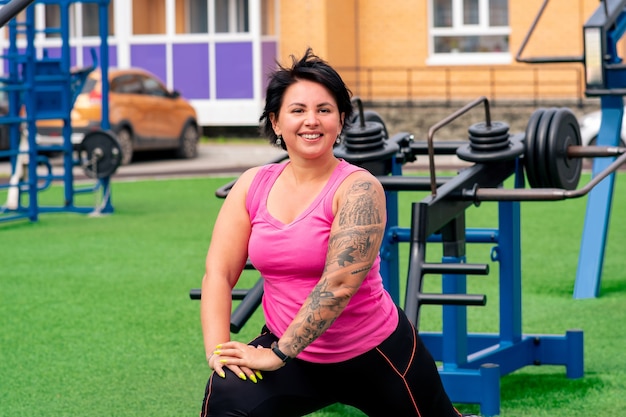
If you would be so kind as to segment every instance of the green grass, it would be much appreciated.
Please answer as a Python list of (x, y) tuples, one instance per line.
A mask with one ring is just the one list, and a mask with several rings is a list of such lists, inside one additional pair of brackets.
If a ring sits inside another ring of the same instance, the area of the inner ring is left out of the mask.
[[(115, 214), (96, 218), (72, 213), (42, 214), (38, 222), (19, 221), (0, 223), (0, 415), (13, 417), (32, 416), (197, 416), (209, 370), (205, 365), (197, 302), (188, 298), (189, 289), (199, 287), (212, 226), (222, 201), (214, 196), (215, 189), (228, 182), (230, 178), (200, 178), (192, 179), (112, 183)], [(563, 366), (527, 367), (501, 378), (502, 417), (538, 416), (613, 415), (626, 405), (626, 331), (626, 268), (624, 238), (626, 234), (626, 173), (618, 174), (600, 298), (576, 301), (572, 298), (586, 203), (586, 198), (561, 202), (522, 203), (523, 256), (523, 333), (563, 334), (568, 329), (579, 328), (585, 331), (585, 378), (567, 380)], [(469, 278), (469, 291), (488, 294), (488, 306), (469, 309), (469, 331), (498, 331), (498, 304), (497, 269), (494, 264), (490, 276)], [(467, 211), (468, 227), (495, 227), (496, 203), (486, 203)], [(420, 326), (424, 330), (440, 331), (440, 307), (424, 307)], [(363, 416), (358, 411), (340, 405), (315, 413), (314, 417)], [(468, 246), (468, 262), (489, 262), (490, 245)], [(235, 338), (246, 341), (255, 335), (263, 321), (259, 311)], [(418, 193), (401, 194), (401, 224), (409, 225), (409, 203), (422, 198)], [(58, 204), (60, 189), (56, 188), (41, 193), (42, 203)], [(239, 285), (245, 288), (257, 279), (255, 271), (246, 271)], [(478, 412), (477, 405), (458, 405), (465, 412)], [(93, 195), (82, 196), (82, 204), (94, 204)], [(438, 279), (428, 280), (429, 289), (438, 290)], [(438, 258), (438, 247), (429, 248), (429, 257)], [(405, 262), (408, 246), (401, 246)], [(0, 202), (4, 202), (7, 193), (0, 193)]]

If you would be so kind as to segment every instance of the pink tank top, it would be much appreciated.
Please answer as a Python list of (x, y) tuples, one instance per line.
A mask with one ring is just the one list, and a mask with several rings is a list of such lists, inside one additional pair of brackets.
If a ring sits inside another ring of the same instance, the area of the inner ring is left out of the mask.
[[(338, 187), (349, 174), (361, 169), (342, 160), (323, 189), (311, 205), (290, 224), (284, 224), (271, 216), (267, 210), (267, 198), (270, 190), (287, 164), (269, 164), (260, 169), (249, 188), (246, 203), (252, 226), (248, 249), (251, 262), (264, 278), (264, 292), (262, 304), (268, 328), (279, 337), (283, 334), (322, 275), (325, 265), (329, 235), (334, 216), (332, 210), (333, 197)], [(394, 302), (384, 288), (379, 271), (381, 257), (377, 257), (376, 261), (357, 292), (330, 328), (298, 355), (299, 359), (319, 363), (333, 363), (351, 359), (377, 346), (395, 330), (398, 320), (398, 314)]]

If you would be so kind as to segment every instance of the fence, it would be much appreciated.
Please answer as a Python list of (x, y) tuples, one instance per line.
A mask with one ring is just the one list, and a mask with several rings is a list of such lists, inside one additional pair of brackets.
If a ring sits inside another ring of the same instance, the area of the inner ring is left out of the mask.
[(431, 101), (450, 106), (455, 101), (465, 101), (480, 96), (487, 96), (491, 102), (502, 101), (527, 101), (535, 105), (543, 101), (556, 100), (576, 101), (580, 108), (584, 99), (584, 67), (556, 66), (474, 67), (445, 67), (421, 68), (374, 66), (372, 67), (341, 67), (337, 68), (354, 95), (367, 102), (396, 101), (408, 104)]

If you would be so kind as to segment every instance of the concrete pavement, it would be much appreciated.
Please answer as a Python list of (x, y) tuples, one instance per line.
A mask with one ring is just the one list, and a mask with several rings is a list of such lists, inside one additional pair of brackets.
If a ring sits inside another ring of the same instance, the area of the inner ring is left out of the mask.
[[(281, 158), (287, 154), (283, 151), (274, 147), (260, 139), (258, 143), (220, 143), (202, 144), (199, 148), (199, 154), (197, 158), (187, 160), (171, 158), (169, 155), (161, 153), (139, 154), (135, 161), (129, 165), (119, 167), (112, 179), (136, 179), (216, 175), (235, 176), (250, 167), (268, 163)], [(454, 169), (468, 164), (454, 156), (436, 156), (436, 163), (437, 169)], [(428, 158), (420, 156), (416, 162), (403, 166), (407, 170), (428, 170)], [(0, 161), (0, 184), (8, 182), (8, 178), (11, 174), (10, 164), (6, 161)], [(62, 158), (58, 157), (50, 159), (54, 174), (62, 175)], [(81, 167), (75, 167), (73, 172), (76, 179), (82, 179), (86, 178)], [(47, 175), (47, 168), (42, 166), (38, 169), (41, 175)]]

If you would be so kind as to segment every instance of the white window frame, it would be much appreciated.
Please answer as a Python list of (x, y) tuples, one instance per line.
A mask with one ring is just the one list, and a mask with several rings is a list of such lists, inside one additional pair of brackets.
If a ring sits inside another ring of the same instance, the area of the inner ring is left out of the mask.
[(463, 0), (452, 0), (452, 27), (435, 27), (434, 22), (434, 0), (428, 0), (429, 14), (429, 56), (427, 60), (427, 65), (482, 65), (509, 64), (513, 61), (511, 51), (501, 52), (471, 53), (453, 52), (455, 53), (435, 53), (434, 39), (438, 36), (455, 36), (459, 37), (468, 36), (510, 36), (511, 31), (510, 26), (505, 26), (495, 27), (489, 26), (489, 0), (479, 0), (479, 25), (467, 25), (463, 23)]

